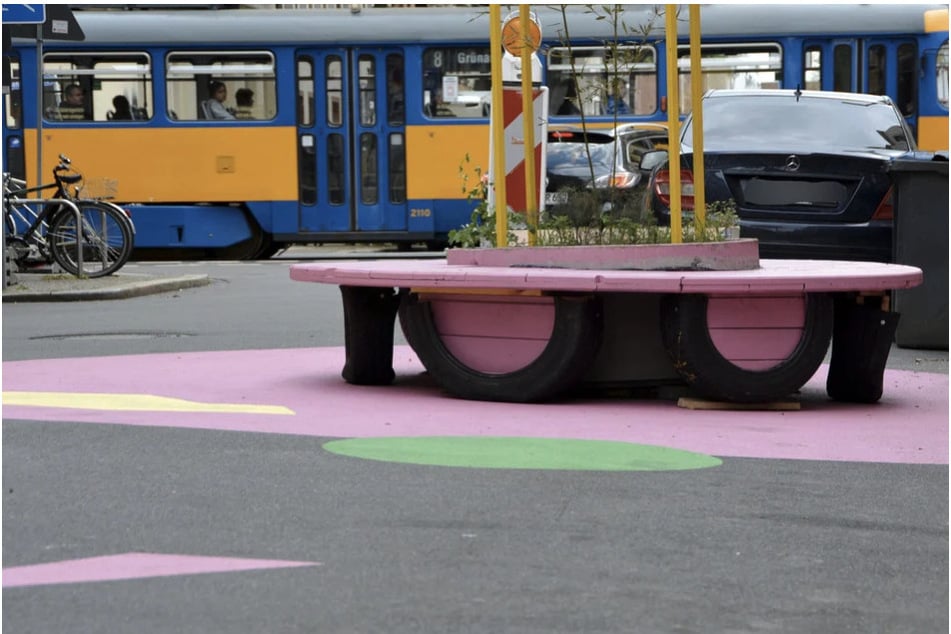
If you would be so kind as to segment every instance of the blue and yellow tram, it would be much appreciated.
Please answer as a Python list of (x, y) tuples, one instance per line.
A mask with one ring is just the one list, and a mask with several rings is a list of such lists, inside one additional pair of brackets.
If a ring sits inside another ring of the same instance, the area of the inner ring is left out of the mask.
[[(4, 92), (4, 169), (25, 175), (31, 183), (48, 174), (60, 152), (69, 155), (90, 182), (108, 183), (107, 193), (130, 210), (137, 227), (138, 250), (257, 258), (292, 243), (375, 242), (444, 244), (449, 231), (467, 222), (475, 202), (469, 194), (488, 167), (491, 76), (486, 9), (461, 7), (289, 10), (76, 11), (85, 41), (42, 43), (17, 38), (4, 54), (10, 73)], [(917, 131), (920, 147), (935, 150), (948, 148), (948, 5), (867, 5), (710, 5), (702, 7), (702, 70), (704, 88), (811, 88), (889, 94)], [(648, 5), (620, 5), (617, 11), (576, 6), (534, 8), (543, 33), (542, 80), (550, 87), (551, 122), (603, 125), (667, 119), (663, 17)], [(690, 93), (686, 20), (679, 34), (682, 96)]]

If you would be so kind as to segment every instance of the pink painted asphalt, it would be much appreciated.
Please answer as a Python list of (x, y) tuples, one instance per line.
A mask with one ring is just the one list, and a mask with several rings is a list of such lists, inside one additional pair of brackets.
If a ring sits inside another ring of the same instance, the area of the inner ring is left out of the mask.
[(385, 387), (350, 386), (339, 377), (345, 359), (343, 347), (185, 353), (3, 362), (3, 391), (21, 391), (146, 394), (203, 402), (284, 406), (294, 411), (294, 415), (103, 410), (4, 405), (4, 419), (100, 423), (336, 437), (416, 436), (508, 436), (613, 440), (672, 447), (716, 456), (932, 464), (948, 464), (948, 375), (887, 370), (883, 399), (876, 405), (843, 404), (827, 400), (824, 387), (827, 369), (824, 365), (803, 389), (801, 411), (708, 411), (680, 409), (670, 401), (606, 399), (578, 400), (564, 403), (531, 405), (466, 401), (447, 397), (422, 376), (423, 368), (410, 348), (397, 345), (394, 355), (397, 384)]
[(305, 562), (180, 555), (141, 553), (126, 553), (119, 555), (104, 556), (7, 568), (3, 569), (2, 587), (6, 588), (55, 584), (110, 581), (195, 574), (203, 574), (322, 565), (318, 562)]

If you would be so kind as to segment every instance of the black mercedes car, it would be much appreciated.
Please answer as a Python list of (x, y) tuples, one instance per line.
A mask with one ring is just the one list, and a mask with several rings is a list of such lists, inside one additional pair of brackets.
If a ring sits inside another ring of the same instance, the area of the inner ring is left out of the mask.
[[(818, 91), (782, 90), (709, 90), (702, 102), (706, 202), (733, 200), (739, 219), (742, 237), (759, 239), (761, 258), (891, 261), (892, 254), (892, 193), (888, 167), (891, 160), (916, 149), (913, 133), (888, 96)], [(647, 195), (658, 222), (670, 224), (670, 172), (666, 163), (652, 171)], [(687, 117), (679, 140), (682, 151), (682, 205), (688, 218), (693, 209), (693, 118)]]

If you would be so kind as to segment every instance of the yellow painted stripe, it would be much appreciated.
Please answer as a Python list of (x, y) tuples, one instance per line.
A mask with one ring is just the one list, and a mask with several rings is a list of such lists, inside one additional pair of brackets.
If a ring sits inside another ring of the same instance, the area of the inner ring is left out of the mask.
[(925, 32), (947, 32), (949, 29), (949, 13), (948, 9), (936, 9), (926, 11), (924, 15), (924, 20)]
[(947, 115), (937, 117), (923, 116), (919, 118), (918, 125), (918, 145), (920, 150), (931, 151), (948, 150), (949, 128), (949, 120)]
[(470, 192), (478, 186), (481, 175), (489, 172), (489, 125), (477, 125), (412, 126), (406, 128), (407, 176), (407, 194), (410, 199), (467, 199)]
[(3, 391), (3, 404), (8, 405), (114, 411), (145, 411), (195, 413), (273, 414), (278, 415), (294, 415), (295, 411), (283, 406), (247, 404), (215, 403), (204, 403), (182, 399), (143, 394), (85, 393), (10, 391)]
[[(109, 195), (122, 202), (142, 203), (241, 202), (248, 201), (297, 200), (297, 172), (296, 129), (291, 127), (113, 128), (97, 127), (49, 128), (43, 130), (43, 182), (51, 181), (51, 171), (61, 153), (69, 156), (76, 170), (83, 174), (91, 195)], [(28, 130), (25, 136), (28, 150), (27, 171), (35, 179), (35, 130)]]

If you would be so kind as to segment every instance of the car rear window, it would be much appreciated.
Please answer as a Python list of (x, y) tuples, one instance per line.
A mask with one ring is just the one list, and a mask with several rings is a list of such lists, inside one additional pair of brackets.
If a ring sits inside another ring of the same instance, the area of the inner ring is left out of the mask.
[(585, 143), (549, 143), (547, 147), (547, 162), (549, 167), (555, 167), (566, 164), (586, 165), (588, 161), (588, 152), (590, 152), (591, 162), (597, 165), (611, 165), (614, 159), (613, 152), (613, 144), (598, 144), (590, 143), (586, 152)]
[[(734, 150), (747, 148), (764, 149), (793, 146), (810, 148), (911, 150), (905, 130), (894, 108), (885, 103), (871, 103), (834, 99), (819, 99), (802, 97), (797, 101), (794, 96), (755, 96), (709, 98), (703, 101), (704, 148), (713, 151)], [(684, 130), (682, 137), (688, 146), (692, 135), (689, 124)]]
[(588, 164), (588, 153), (590, 153), (591, 162), (596, 165), (611, 165), (614, 160), (614, 136), (593, 132), (587, 133), (587, 150), (585, 140), (585, 135), (579, 132), (554, 130), (549, 132), (546, 155), (549, 167), (555, 167), (566, 164), (573, 164), (584, 165)]

